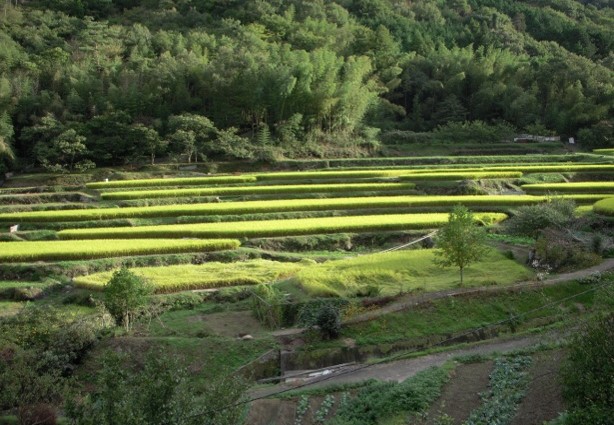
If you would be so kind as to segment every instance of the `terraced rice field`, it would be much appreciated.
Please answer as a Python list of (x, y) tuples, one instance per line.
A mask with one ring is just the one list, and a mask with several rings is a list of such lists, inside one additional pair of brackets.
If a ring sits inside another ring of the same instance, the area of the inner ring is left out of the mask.
[(143, 239), (139, 240), (129, 239), (115, 239), (113, 240), (99, 240), (95, 242), (82, 240), (58, 241), (10, 242), (0, 242), (0, 262), (64, 261), (127, 256), (195, 252), (205, 252), (229, 249), (235, 249), (240, 246), (240, 242), (236, 240), (213, 240)]
[[(80, 191), (83, 187), (14, 187), (0, 190), (0, 199), (6, 201), (0, 211), (0, 225), (6, 229), (15, 224), (24, 224), (23, 229), (38, 229), (34, 233), (22, 232), (3, 236), (8, 242), (0, 242), (0, 263), (23, 262), (86, 261), (97, 258), (192, 253), (237, 249), (241, 243), (236, 239), (287, 237), (341, 233), (369, 233), (417, 230), (426, 232), (445, 224), (448, 218), (447, 209), (461, 203), (477, 211), (475, 219), (489, 226), (508, 217), (502, 211), (548, 201), (551, 193), (574, 200), (579, 204), (595, 204), (594, 211), (606, 215), (614, 215), (611, 199), (601, 200), (614, 195), (614, 182), (595, 181), (533, 184), (521, 186), (527, 194), (519, 193), (516, 185), (521, 177), (552, 173), (552, 178), (581, 180), (596, 175), (614, 172), (614, 165), (602, 158), (603, 163), (585, 163), (591, 156), (554, 156), (540, 155), (521, 163), (519, 156), (453, 158), (405, 159), (338, 161), (333, 163), (342, 166), (369, 165), (360, 169), (335, 169), (159, 178), (86, 183), (87, 194)], [(156, 283), (158, 292), (253, 284), (272, 281), (291, 275), (299, 276), (304, 291), (318, 295), (326, 286), (330, 293), (324, 295), (348, 294), (355, 290), (366, 270), (353, 270), (358, 274), (352, 278), (349, 270), (320, 266), (252, 260), (227, 264), (217, 263), (134, 269)], [(497, 187), (511, 187), (510, 194), (478, 195), (435, 195), (428, 192), (458, 185), (458, 180), (479, 180)], [(107, 273), (77, 277), (77, 285), (98, 290), (111, 275)], [(334, 284), (326, 279), (347, 275), (347, 286)], [(396, 283), (399, 276), (376, 274), (367, 279), (376, 281), (385, 275)], [(61, 239), (29, 242), (21, 239)], [(206, 197), (217, 202), (203, 203), (201, 197)], [(410, 281), (410, 273), (399, 278), (404, 281)], [(431, 188), (423, 182), (439, 182)], [(124, 177), (137, 177), (136, 173), (126, 173)], [(376, 270), (375, 264), (365, 268)], [(186, 223), (190, 220), (206, 223)]]
[[(63, 239), (97, 239), (130, 238), (252, 238), (352, 232), (368, 232), (436, 228), (446, 223), (448, 219), (448, 213), (423, 214), (375, 215), (365, 216), (311, 218), (301, 219), (250, 221), (169, 225), (130, 227), (83, 229), (71, 229), (58, 232), (58, 236)], [(480, 213), (475, 215), (476, 220), (489, 224), (497, 223), (508, 217), (501, 213)]]

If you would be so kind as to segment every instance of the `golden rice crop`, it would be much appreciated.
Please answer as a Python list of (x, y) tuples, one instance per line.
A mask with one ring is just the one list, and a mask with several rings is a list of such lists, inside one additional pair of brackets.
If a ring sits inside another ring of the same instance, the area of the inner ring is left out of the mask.
[(320, 193), (339, 192), (362, 191), (380, 191), (409, 190), (415, 187), (412, 183), (347, 183), (345, 184), (314, 184), (292, 185), (251, 186), (198, 188), (167, 190), (134, 191), (114, 192), (103, 193), (101, 197), (106, 200), (136, 199), (174, 197), (231, 195), (270, 194), (307, 193)]
[(223, 239), (219, 240), (185, 240), (163, 239), (143, 239), (139, 240), (127, 239), (115, 239), (111, 240), (98, 240), (94, 243), (90, 240), (53, 241), (13, 242), (0, 242), (0, 262), (60, 261), (77, 260), (138, 255), (147, 255), (192, 252), (205, 252), (229, 249), (235, 249), (240, 246), (240, 242), (236, 240)]
[[(188, 224), (130, 227), (101, 228), (89, 229), (69, 229), (58, 232), (59, 237), (63, 239), (151, 238), (189, 237), (202, 238), (241, 237), (266, 237), (300, 235), (351, 232), (423, 229), (439, 227), (447, 222), (449, 214), (441, 213), (433, 214), (408, 214), (332, 217), (280, 220)], [(506, 218), (506, 214), (494, 213), (479, 213), (475, 215), (476, 220), (488, 223), (498, 222)]]
[(255, 182), (257, 177), (247, 175), (245, 176), (215, 176), (197, 177), (175, 178), (159, 178), (145, 179), (123, 180), (104, 182), (94, 182), (86, 183), (86, 187), (90, 189), (124, 188), (135, 187), (158, 187), (165, 186), (204, 185)]
[(456, 170), (453, 172), (440, 172), (420, 173), (416, 173), (400, 176), (400, 179), (404, 181), (428, 181), (443, 180), (447, 181), (454, 180), (469, 180), (492, 179), (499, 179), (518, 178), (522, 177), (522, 172), (518, 171), (470, 171)]
[(612, 198), (607, 198), (599, 201), (594, 204), (593, 209), (594, 212), (603, 215), (610, 216), (614, 216), (614, 197), (610, 197)]
[[(207, 289), (243, 285), (253, 285), (278, 281), (294, 274), (305, 266), (299, 263), (280, 262), (259, 259), (240, 262), (228, 263), (210, 262), (199, 265), (176, 265), (160, 267), (147, 267), (131, 268), (132, 272), (146, 279), (155, 289), (156, 293), (166, 293), (184, 290)], [(111, 277), (114, 271), (108, 271), (75, 278), (74, 282), (76, 286), (97, 290), (101, 290)]]

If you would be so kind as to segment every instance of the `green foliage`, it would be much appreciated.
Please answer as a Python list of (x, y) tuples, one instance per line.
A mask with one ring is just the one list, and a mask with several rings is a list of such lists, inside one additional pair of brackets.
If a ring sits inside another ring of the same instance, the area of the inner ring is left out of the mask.
[(421, 372), (401, 383), (389, 383), (374, 382), (358, 390), (355, 396), (339, 407), (334, 416), (328, 423), (332, 425), (373, 425), (381, 423), (385, 420), (400, 414), (408, 415), (426, 410), (435, 399), (440, 395), (442, 386), (448, 381), (451, 365), (438, 368), (430, 368)]
[(489, 378), (489, 382), (490, 390), (482, 395), (482, 405), (471, 413), (465, 424), (472, 425), (509, 424), (513, 418), (517, 407), (524, 397), (529, 381), (527, 370), (531, 364), (531, 358), (526, 356), (517, 356), (508, 358), (500, 358), (496, 359), (494, 368)]
[(587, 268), (599, 264), (602, 258), (596, 253), (592, 251), (592, 247), (575, 239), (566, 230), (548, 228), (541, 231), (538, 239), (535, 245), (537, 259), (540, 266), (546, 265), (551, 269), (555, 271), (572, 271)]
[(103, 302), (105, 307), (114, 319), (118, 325), (122, 325), (126, 331), (130, 331), (135, 318), (142, 312), (149, 302), (149, 296), (153, 291), (151, 285), (142, 278), (136, 275), (126, 268), (122, 268), (116, 271), (108, 282), (104, 287), (104, 295)]
[(321, 334), (324, 339), (334, 339), (339, 336), (341, 329), (341, 317), (339, 309), (330, 304), (326, 304), (320, 308), (317, 314), (315, 322), (318, 327)]
[(606, 181), (596, 181), (594, 182), (583, 182), (561, 183), (553, 183), (535, 184), (523, 185), (522, 189), (529, 193), (605, 193), (609, 194), (614, 193), (614, 182)]
[[(175, 357), (152, 350), (146, 355), (142, 370), (134, 372), (125, 366), (126, 359), (112, 352), (107, 352), (103, 358), (101, 369), (97, 376), (96, 389), (82, 400), (72, 400), (67, 404), (66, 413), (71, 422), (77, 425), (90, 425), (98, 424), (109, 425), (121, 423), (126, 425), (165, 424), (176, 424), (235, 425), (242, 412), (239, 406), (233, 406), (242, 396), (243, 384), (235, 378), (227, 378), (222, 382), (213, 379), (207, 386), (204, 396), (198, 397), (189, 383), (187, 370), (181, 367)], [(227, 407), (222, 411), (221, 406)]]
[(582, 328), (569, 346), (569, 354), (562, 370), (564, 396), (569, 405), (569, 412), (564, 423), (572, 425), (588, 423), (603, 425), (612, 424), (611, 407), (614, 403), (614, 365), (611, 360), (614, 352), (614, 314), (610, 313), (596, 318)]
[(437, 257), (435, 261), (438, 265), (445, 267), (454, 266), (458, 267), (460, 274), (460, 285), (463, 285), (463, 273), (465, 268), (471, 264), (483, 258), (486, 252), (485, 240), (487, 235), (484, 229), (477, 226), (473, 214), (465, 207), (458, 205), (450, 212), (448, 223), (438, 231), (436, 243), (438, 248), (436, 252)]
[(520, 207), (513, 211), (513, 215), (503, 225), (506, 232), (513, 235), (524, 236), (534, 238), (538, 236), (541, 230), (550, 227), (559, 229), (563, 229), (575, 219), (574, 214), (576, 206), (575, 202), (571, 199), (555, 198), (547, 202), (536, 205), (526, 206)]
[(607, 216), (614, 216), (614, 198), (608, 198), (596, 202), (593, 206), (593, 210), (595, 213)]

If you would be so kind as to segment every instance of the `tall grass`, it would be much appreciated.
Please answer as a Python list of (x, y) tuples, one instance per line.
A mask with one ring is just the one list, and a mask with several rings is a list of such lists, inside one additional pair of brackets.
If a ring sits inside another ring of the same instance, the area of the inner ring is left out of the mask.
[(408, 183), (348, 183), (346, 184), (319, 184), (285, 185), (255, 186), (199, 188), (168, 190), (135, 191), (115, 192), (108, 192), (101, 195), (102, 199), (109, 200), (134, 199), (194, 196), (239, 195), (276, 194), (309, 193), (345, 192), (358, 191), (393, 191), (414, 189), (415, 185)]
[(140, 255), (164, 254), (190, 252), (204, 252), (239, 248), (240, 242), (236, 240), (199, 240), (147, 239), (138, 240), (126, 239), (116, 239), (112, 240), (98, 240), (94, 242), (82, 240), (66, 241), (5, 242), (0, 242), (0, 262), (62, 261)]
[[(261, 221), (250, 221), (169, 225), (115, 228), (81, 229), (71, 229), (58, 232), (59, 237), (63, 239), (95, 239), (118, 238), (161, 238), (184, 237), (209, 238), (230, 237), (267, 237), (318, 234), (352, 232), (423, 229), (440, 227), (448, 221), (448, 214), (440, 213), (433, 214), (406, 214), (332, 217)], [(479, 213), (475, 214), (476, 220), (487, 223), (499, 222), (507, 217), (504, 213)]]

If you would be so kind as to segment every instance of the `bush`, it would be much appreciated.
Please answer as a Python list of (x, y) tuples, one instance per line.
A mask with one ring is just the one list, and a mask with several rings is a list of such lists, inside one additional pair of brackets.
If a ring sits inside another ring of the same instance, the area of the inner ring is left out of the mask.
[(614, 423), (611, 414), (611, 408), (614, 404), (614, 363), (612, 359), (614, 355), (614, 313), (610, 313), (606, 316), (600, 317), (587, 325), (578, 333), (569, 346), (569, 355), (562, 369), (563, 387), (563, 394), (570, 407), (570, 411), (566, 419), (565, 424), (583, 424), (606, 425)]
[(547, 264), (555, 271), (580, 269), (589, 267), (597, 264), (601, 261), (601, 257), (588, 249), (582, 242), (579, 242), (566, 232), (555, 229), (548, 228), (543, 230), (535, 245), (537, 258), (541, 264)]
[(329, 304), (322, 307), (318, 313), (316, 323), (318, 326), (321, 334), (324, 339), (335, 339), (340, 335), (341, 327), (341, 321), (339, 309)]
[(57, 421), (57, 414), (55, 409), (52, 405), (44, 403), (39, 403), (35, 404), (21, 406), (18, 411), (19, 425), (56, 425)]
[(104, 288), (104, 305), (118, 325), (122, 325), (128, 331), (129, 331), (135, 318), (149, 302), (149, 295), (153, 293), (153, 288), (140, 277), (132, 273), (124, 267), (114, 273), (111, 279)]
[(576, 206), (574, 200), (562, 199), (555, 199), (548, 202), (536, 205), (524, 206), (520, 207), (514, 211), (513, 216), (503, 224), (504, 230), (508, 233), (514, 235), (531, 237), (536, 238), (539, 234), (540, 230), (550, 227), (559, 228), (563, 228), (574, 219), (574, 214)]

